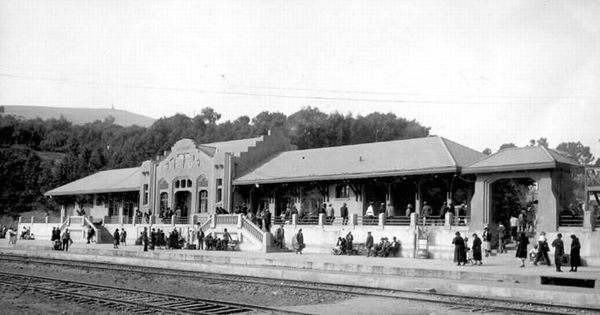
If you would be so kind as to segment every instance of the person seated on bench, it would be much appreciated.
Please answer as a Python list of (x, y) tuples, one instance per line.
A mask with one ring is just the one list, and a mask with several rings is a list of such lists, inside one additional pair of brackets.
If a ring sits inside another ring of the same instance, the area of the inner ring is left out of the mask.
[(335, 247), (333, 248), (332, 253), (335, 255), (340, 255), (345, 253), (346, 251), (346, 241), (344, 238), (340, 237), (339, 236)]
[(382, 257), (387, 257), (389, 256), (390, 242), (389, 242), (387, 237), (384, 237), (380, 243), (379, 248), (377, 252), (377, 256)]
[(212, 235), (213, 234), (207, 234), (206, 238), (205, 236), (206, 250), (209, 250), (214, 249), (214, 239)]
[(346, 252), (349, 256), (350, 255), (353, 253), (353, 236), (350, 231), (348, 233), (345, 238), (346, 242)]

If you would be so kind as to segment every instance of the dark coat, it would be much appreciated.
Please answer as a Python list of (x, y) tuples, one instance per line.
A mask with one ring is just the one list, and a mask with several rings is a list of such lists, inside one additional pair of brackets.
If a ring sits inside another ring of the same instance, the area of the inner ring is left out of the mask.
[(372, 235), (368, 235), (366, 241), (365, 245), (366, 245), (367, 248), (369, 248), (373, 247), (373, 243), (374, 243)]
[(570, 259), (570, 263), (572, 267), (576, 267), (581, 266), (580, 248), (581, 248), (580, 242), (578, 238), (574, 238), (576, 239), (573, 239), (571, 244)]
[(552, 247), (555, 247), (555, 256), (560, 256), (564, 255), (564, 244), (562, 240), (557, 238), (552, 243)]
[(346, 206), (342, 206), (340, 209), (340, 216), (343, 217), (347, 217), (348, 215), (348, 210)]
[(113, 235), (114, 243), (114, 245), (119, 245), (120, 243), (120, 235), (118, 231), (115, 231)]
[(520, 237), (518, 241), (518, 244), (516, 252), (516, 257), (524, 259), (527, 258), (528, 254), (527, 245), (528, 247), (529, 241), (528, 239), (525, 235), (524, 237)]
[(481, 261), (482, 259), (482, 241), (479, 237), (475, 237), (473, 240), (472, 246), (473, 256), (473, 260), (477, 261)]
[(464, 240), (461, 236), (455, 236), (455, 237), (451, 243), (455, 245), (454, 256), (454, 262), (459, 263), (467, 262), (466, 261), (466, 249), (465, 245)]

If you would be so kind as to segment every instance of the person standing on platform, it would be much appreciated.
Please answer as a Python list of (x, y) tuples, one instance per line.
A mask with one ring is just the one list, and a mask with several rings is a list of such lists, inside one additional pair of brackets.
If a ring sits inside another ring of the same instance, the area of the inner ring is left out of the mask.
[(350, 231), (348, 233), (345, 238), (346, 240), (347, 255), (351, 255), (353, 250), (353, 236)]
[(516, 253), (516, 257), (520, 259), (522, 263), (520, 267), (525, 267), (525, 261), (528, 255), (528, 252), (527, 247), (529, 243), (528, 237), (527, 237), (525, 232), (521, 232), (517, 240), (518, 244), (517, 245)]
[(89, 243), (93, 242), (93, 238), (95, 234), (95, 230), (90, 226), (88, 226), (87, 237), (87, 244), (91, 244)]
[(442, 205), (442, 206), (439, 211), (440, 219), (445, 219), (445, 216), (448, 211), (449, 211), (449, 207), (447, 206), (447, 202), (444, 201)]
[(506, 234), (506, 229), (502, 222), (499, 222), (498, 225), (498, 232), (497, 230), (498, 236), (498, 250), (500, 254), (507, 252), (505, 248), (505, 243), (504, 245)]
[(156, 231), (155, 228), (152, 228), (150, 235), (150, 250), (155, 250), (155, 249), (157, 245), (158, 240), (158, 236)]
[(513, 212), (509, 221), (510, 225), (511, 241), (511, 243), (513, 243), (518, 240), (519, 236), (517, 232), (518, 230), (519, 220), (515, 215)]
[(71, 240), (69, 229), (68, 231), (68, 227), (63, 233), (61, 238), (62, 240), (62, 244), (63, 244), (62, 248), (64, 251), (68, 251), (69, 246), (73, 243), (72, 238)]
[(340, 216), (342, 219), (342, 225), (347, 225), (348, 223), (348, 209), (346, 203), (343, 203), (342, 207), (340, 209)]
[(284, 247), (285, 239), (285, 235), (284, 224), (281, 224), (276, 231), (276, 235), (275, 238), (276, 240), (275, 245), (282, 249)]
[(141, 239), (143, 247), (143, 251), (146, 252), (148, 251), (148, 236), (147, 227), (144, 227), (144, 229), (141, 236)]
[(455, 237), (452, 241), (452, 245), (453, 243), (455, 247), (454, 252), (454, 260), (453, 260), (459, 267), (463, 262), (463, 265), (466, 264), (466, 249), (464, 239), (460, 236), (460, 232), (457, 231), (455, 234)]
[(581, 266), (581, 262), (580, 251), (581, 245), (579, 239), (573, 234), (571, 234), (571, 240), (572, 238), (570, 256), (570, 261), (571, 267), (570, 272), (577, 272), (578, 265), (579, 266)]
[(370, 257), (374, 244), (373, 235), (372, 237), (371, 232), (368, 232), (368, 233), (365, 244), (367, 251), (367, 257)]
[(335, 218), (334, 213), (334, 209), (332, 205), (333, 204), (329, 204), (326, 210), (327, 219), (327, 223), (330, 224), (332, 224)]
[(546, 233), (542, 231), (539, 238), (538, 239), (538, 252), (534, 261), (534, 265), (538, 266), (537, 265), (537, 264), (541, 259), (545, 260), (548, 266), (552, 265), (549, 259), (548, 254), (549, 248), (548, 243), (545, 237)]
[(426, 201), (423, 202), (423, 207), (421, 211), (423, 219), (423, 224), (425, 224), (428, 217), (430, 217), (432, 213), (432, 208)]
[(123, 228), (121, 232), (121, 244), (124, 246), (126, 246), (127, 233), (125, 229)]
[(557, 237), (551, 244), (555, 249), (554, 250), (554, 258), (556, 266), (556, 271), (558, 272), (562, 272), (561, 268), (563, 255), (564, 255), (564, 244), (562, 240), (562, 234), (558, 232)]
[(119, 229), (117, 228), (113, 234), (113, 247), (114, 249), (118, 249), (118, 246), (120, 242), (120, 238)]
[(484, 248), (485, 252), (485, 257), (489, 257), (491, 250), (491, 246), (492, 236), (490, 232), (489, 233), (489, 228), (486, 226), (482, 235)]
[(224, 250), (227, 250), (228, 244), (228, 243), (232, 241), (232, 237), (231, 236), (228, 232), (227, 229), (224, 229), (223, 237), (222, 241), (224, 245)]
[(475, 264), (482, 265), (482, 241), (475, 232), (473, 235), (472, 233), (473, 241), (472, 246), (473, 260)]
[(305, 247), (304, 240), (302, 232), (302, 229), (299, 229), (299, 230), (295, 236), (293, 238), (293, 246), (296, 252), (296, 254), (302, 254), (302, 251), (304, 248)]
[(198, 246), (197, 249), (199, 250), (204, 248), (203, 244), (205, 235), (201, 228), (200, 223), (198, 223), (197, 226), (196, 234), (196, 238)]
[(412, 204), (409, 203), (406, 208), (405, 215), (408, 218), (410, 218), (411, 214), (412, 214), (413, 210)]

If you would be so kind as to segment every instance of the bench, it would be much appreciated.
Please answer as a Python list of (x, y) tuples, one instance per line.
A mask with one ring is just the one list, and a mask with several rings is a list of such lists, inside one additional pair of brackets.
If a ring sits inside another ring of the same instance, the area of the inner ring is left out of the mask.
[[(230, 237), (231, 235), (232, 240), (228, 242), (227, 246), (227, 250), (235, 251), (239, 249), (239, 243), (240, 245), (239, 237), (238, 233), (234, 232), (230, 232)], [(213, 237), (222, 239), (224, 233), (222, 232), (213, 232)]]

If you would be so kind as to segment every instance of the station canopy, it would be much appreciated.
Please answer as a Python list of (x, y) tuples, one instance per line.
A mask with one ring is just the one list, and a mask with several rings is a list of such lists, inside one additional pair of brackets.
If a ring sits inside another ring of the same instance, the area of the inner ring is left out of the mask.
[(282, 152), (250, 172), (234, 180), (233, 185), (248, 185), (253, 184), (295, 182), (323, 180), (334, 180), (358, 178), (427, 174), (452, 173), (459, 172), (463, 168), (485, 157), (482, 153), (439, 136), (421, 138), (322, 148)]
[(50, 196), (74, 195), (85, 194), (91, 194), (117, 192), (136, 191), (140, 191), (140, 174), (141, 170), (138, 166), (134, 168), (116, 169), (112, 170), (102, 171), (80, 179), (46, 192), (45, 195)]
[(500, 151), (463, 169), (463, 173), (468, 174), (520, 171), (547, 169), (552, 169), (560, 167), (582, 167), (577, 161), (567, 155), (566, 153), (536, 145), (535, 147), (513, 148), (508, 148)]

